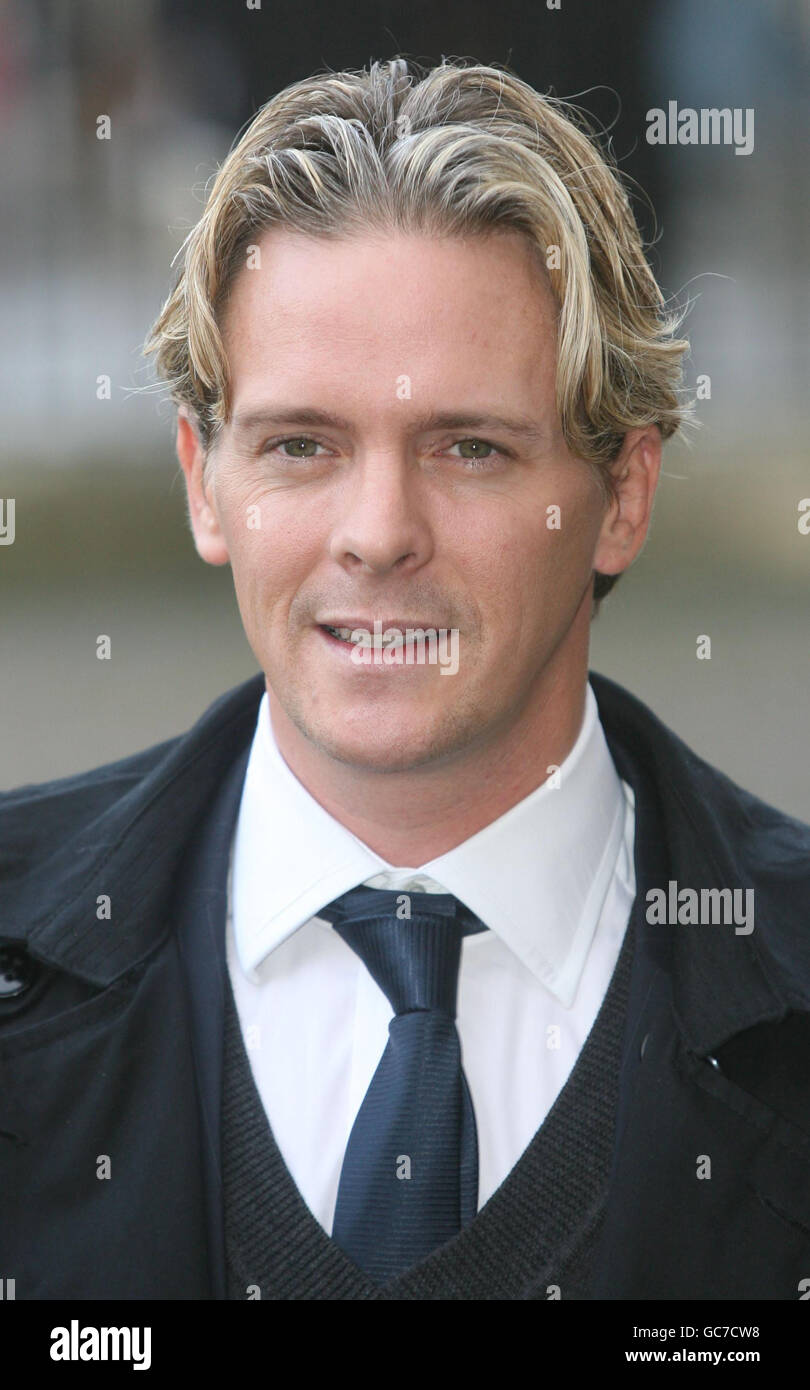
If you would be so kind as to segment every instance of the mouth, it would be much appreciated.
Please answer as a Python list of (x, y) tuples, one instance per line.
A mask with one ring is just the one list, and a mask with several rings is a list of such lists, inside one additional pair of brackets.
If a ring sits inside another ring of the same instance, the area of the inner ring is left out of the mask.
[(347, 625), (335, 625), (324, 623), (318, 624), (319, 628), (334, 640), (352, 648), (359, 643), (352, 640), (352, 633), (359, 630), (370, 637), (375, 646), (378, 631), (380, 644), (384, 650), (406, 646), (406, 631), (439, 631), (431, 625), (409, 620), (373, 620), (369, 622), (359, 620)]

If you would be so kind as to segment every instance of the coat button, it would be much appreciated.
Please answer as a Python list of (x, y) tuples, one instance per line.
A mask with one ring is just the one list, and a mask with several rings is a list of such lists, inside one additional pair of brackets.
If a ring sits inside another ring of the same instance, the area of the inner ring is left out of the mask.
[(30, 989), (40, 973), (40, 966), (28, 954), (24, 948), (8, 944), (0, 946), (0, 1001), (19, 997)]

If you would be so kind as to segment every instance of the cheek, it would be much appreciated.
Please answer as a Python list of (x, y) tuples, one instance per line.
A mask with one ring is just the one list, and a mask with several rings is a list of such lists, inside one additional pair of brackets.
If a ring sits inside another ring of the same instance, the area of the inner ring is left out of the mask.
[(282, 496), (268, 495), (267, 490), (254, 487), (235, 492), (222, 500), (221, 521), (226, 538), (236, 585), (257, 590), (274, 589), (280, 593), (289, 588), (310, 568), (318, 543), (316, 526), (307, 523), (303, 508)]
[(463, 571), (469, 590), (476, 596), (496, 642), (508, 644), (518, 632), (527, 637), (538, 628), (546, 630), (554, 612), (562, 619), (572, 604), (578, 603), (581, 589), (587, 582), (599, 524), (590, 515), (584, 516), (571, 501), (559, 504), (559, 514), (546, 508), (555, 504), (543, 502), (529, 518), (514, 518), (511, 527), (494, 530), (482, 527), (476, 534), (477, 551), (470, 555)]
[(275, 613), (281, 613), (284, 619), (310, 568), (301, 545), (296, 544), (289, 531), (279, 528), (272, 529), (263, 522), (262, 529), (241, 533), (231, 553), (234, 587), (243, 610), (248, 609), (265, 622)]
[(515, 604), (518, 595), (527, 595), (547, 586), (550, 580), (571, 564), (573, 535), (565, 529), (563, 509), (559, 517), (554, 511), (548, 512), (544, 504), (536, 509), (527, 505), (522, 516), (513, 517), (511, 525), (493, 530), (482, 528), (476, 532), (476, 541), (480, 548), (478, 564), (473, 563), (469, 570), (494, 598), (505, 604)]

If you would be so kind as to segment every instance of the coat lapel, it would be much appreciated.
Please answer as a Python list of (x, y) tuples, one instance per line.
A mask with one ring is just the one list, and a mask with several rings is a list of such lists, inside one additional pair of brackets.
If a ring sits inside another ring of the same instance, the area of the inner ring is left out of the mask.
[[(227, 853), (264, 678), (259, 677), (220, 699), (186, 736), (108, 768), (35, 789), (28, 814), (21, 814), (18, 793), (0, 803), (0, 936), (24, 944), (42, 968), (44, 990), (28, 1011), (0, 1016), (0, 1226), (3, 1254), (15, 1271), (18, 1297), (199, 1299), (222, 1295), (221, 1203), (218, 1197), (224, 919)], [(98, 895), (108, 896), (112, 915), (101, 920), (95, 911)]]
[(228, 868), (231, 841), (236, 821), (249, 754), (248, 748), (239, 757), (227, 777), (199, 834), (190, 848), (179, 877), (177, 924), (177, 942), (186, 984), (204, 1148), (203, 1156), (212, 1298), (226, 1298), (221, 1147), (221, 1108), (223, 1061), (224, 1011), (227, 965), (225, 943)]
[[(610, 750), (620, 774), (633, 788), (636, 801), (635, 865), (637, 890), (632, 916), (636, 943), (621, 1076), (615, 1150), (607, 1216), (594, 1263), (592, 1297), (604, 1299), (796, 1298), (810, 1248), (810, 1124), (795, 1121), (810, 1114), (810, 1069), (794, 1082), (787, 1108), (785, 1077), (796, 1074), (797, 1050), (789, 1045), (801, 1029), (805, 1059), (810, 1041), (806, 976), (795, 979), (791, 996), (778, 971), (778, 954), (799, 945), (800, 913), (768, 870), (768, 854), (778, 863), (783, 848), (772, 836), (774, 819), (790, 822), (699, 760), (633, 698), (600, 677), (592, 677)], [(754, 886), (757, 914), (754, 933), (740, 936), (732, 925), (652, 925), (646, 919), (647, 891), (672, 881), (695, 888)], [(770, 1058), (757, 1079), (752, 1064), (768, 1038)]]

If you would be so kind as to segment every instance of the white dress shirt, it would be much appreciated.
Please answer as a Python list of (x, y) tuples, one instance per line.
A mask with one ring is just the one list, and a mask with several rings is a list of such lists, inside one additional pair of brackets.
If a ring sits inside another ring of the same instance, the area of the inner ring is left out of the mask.
[(622, 943), (635, 893), (633, 792), (615, 771), (589, 683), (581, 731), (559, 772), (493, 822), (450, 851), (415, 869), (393, 868), (325, 810), (298, 781), (276, 747), (266, 693), (260, 704), (233, 843), (228, 888), (227, 958), (234, 996), (255, 1083), (283, 1159), (306, 1204), (326, 1231), (331, 1233), (341, 1167), (351, 1128), (387, 1042), (393, 1009), (356, 954), (317, 911), (359, 883), (402, 891), (448, 891), (463, 901), (490, 930), (463, 938), (459, 978), (457, 1028), (477, 1123), (480, 1209), (520, 1158), (567, 1080), (604, 997)]

